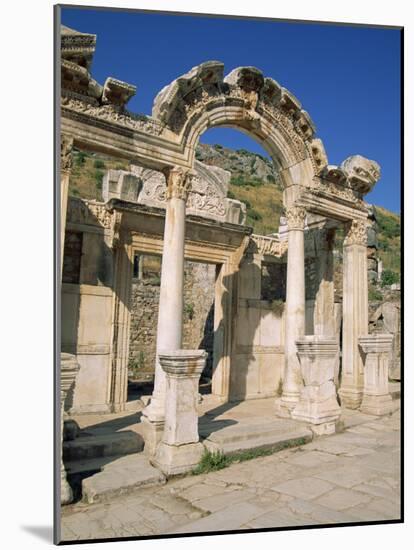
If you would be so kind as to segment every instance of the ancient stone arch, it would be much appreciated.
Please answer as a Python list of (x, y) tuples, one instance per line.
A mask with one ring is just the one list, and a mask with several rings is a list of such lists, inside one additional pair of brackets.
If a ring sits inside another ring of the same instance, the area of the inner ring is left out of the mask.
[(271, 155), (276, 167), (281, 173), (282, 181), (285, 187), (296, 181), (290, 176), (289, 168), (303, 163), (303, 170), (308, 170), (306, 176), (319, 174), (327, 164), (326, 157), (322, 142), (314, 137), (315, 127), (307, 112), (302, 109), (299, 101), (288, 91), (271, 78), (266, 77), (255, 67), (240, 67), (223, 76), (224, 66), (221, 62), (209, 61), (194, 68), (165, 87), (155, 98), (152, 115), (164, 125), (180, 137), (180, 141), (190, 164), (193, 163), (195, 148), (202, 133), (209, 128), (220, 126), (231, 126), (247, 133), (258, 141)]
[[(144, 191), (146, 184), (155, 177), (159, 191), (158, 201), (165, 206), (165, 213), (151, 212), (154, 234), (138, 239), (142, 246), (162, 251), (162, 270), (157, 348), (159, 352), (175, 352), (182, 348), (182, 308), (183, 262), (186, 249), (201, 258), (211, 254), (223, 263), (217, 286), (222, 300), (219, 324), (226, 318), (226, 329), (221, 336), (223, 341), (223, 360), (215, 383), (224, 399), (228, 394), (231, 342), (231, 313), (240, 261), (249, 246), (278, 251), (287, 250), (286, 326), (284, 347), (285, 371), (282, 403), (287, 412), (294, 409), (300, 397), (300, 377), (296, 343), (304, 334), (305, 312), (304, 229), (312, 224), (324, 227), (331, 221), (345, 224), (344, 262), (343, 367), (341, 395), (344, 403), (353, 408), (360, 405), (363, 388), (363, 365), (358, 346), (360, 337), (368, 333), (368, 317), (366, 262), (366, 224), (368, 212), (364, 197), (380, 178), (380, 165), (359, 155), (349, 157), (339, 166), (329, 165), (322, 141), (315, 136), (315, 127), (310, 117), (293, 94), (253, 67), (238, 67), (225, 76), (223, 62), (208, 61), (192, 69), (162, 89), (155, 98), (151, 116), (132, 114), (125, 107), (135, 91), (134, 86), (109, 77), (102, 86), (92, 79), (89, 70), (96, 37), (65, 29), (62, 36), (61, 161), (62, 228), (64, 234), (71, 149), (75, 146), (130, 160), (132, 177), (139, 178)], [(201, 185), (199, 175), (206, 170), (195, 161), (195, 149), (203, 131), (217, 126), (229, 126), (245, 132), (258, 141), (271, 156), (283, 187), (286, 218), (285, 244), (251, 239), (248, 228), (240, 229), (240, 222), (229, 224), (214, 218), (210, 227), (215, 239), (206, 240), (205, 226), (191, 216), (203, 200), (211, 203), (222, 217), (225, 198), (224, 186), (210, 170), (206, 189)], [(113, 405), (121, 407), (126, 390), (126, 353), (128, 329), (128, 299), (127, 282), (130, 275), (134, 224), (142, 231), (137, 220), (143, 214), (135, 203), (112, 198), (98, 208), (104, 210), (108, 225), (106, 238), (115, 252), (113, 340), (110, 346)], [(143, 416), (155, 446), (160, 441), (165, 417), (165, 372), (157, 362), (153, 397)], [(320, 331), (328, 331), (332, 322), (332, 289), (318, 291), (319, 310), (328, 312)], [(321, 264), (322, 281), (325, 262), (332, 252), (327, 245)], [(185, 232), (193, 223), (194, 242), (188, 242)], [(122, 175), (121, 189), (132, 179)], [(165, 215), (163, 234), (158, 230)]]

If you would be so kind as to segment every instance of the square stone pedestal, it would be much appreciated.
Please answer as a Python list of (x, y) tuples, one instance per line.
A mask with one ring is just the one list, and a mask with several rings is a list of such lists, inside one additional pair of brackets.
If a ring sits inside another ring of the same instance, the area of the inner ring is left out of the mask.
[(390, 356), (392, 348), (393, 334), (383, 334), (375, 333), (358, 339), (363, 354), (364, 368), (364, 391), (360, 409), (363, 413), (380, 416), (388, 414), (392, 412), (392, 398), (389, 392), (388, 384), (389, 366)]
[(148, 418), (142, 414), (141, 421), (143, 428), (143, 435), (145, 443), (144, 449), (144, 453), (149, 456), (153, 456), (155, 453), (158, 446), (162, 440), (164, 429), (164, 420), (157, 421), (148, 419)]
[[(60, 374), (61, 413), (60, 425), (61, 433), (61, 449), (62, 449), (63, 437), (64, 402), (69, 391), (73, 386), (75, 384), (76, 376), (80, 368), (75, 355), (65, 353), (61, 353)], [(71, 503), (73, 499), (73, 495), (72, 490), (67, 480), (67, 476), (62, 457), (62, 450), (61, 451), (61, 473), (60, 480), (61, 502), (62, 505)]]
[(179, 350), (171, 352), (159, 354), (159, 361), (166, 375), (166, 393), (164, 430), (162, 440), (158, 446), (152, 463), (167, 475), (173, 475), (191, 471), (198, 463), (203, 452), (203, 445), (199, 443), (198, 422), (198, 388), (200, 376), (206, 362), (207, 354), (204, 350)]
[(198, 465), (205, 449), (203, 445), (199, 442), (195, 443), (189, 443), (181, 445), (169, 445), (163, 441), (159, 445), (157, 449), (156, 455), (152, 462), (157, 467), (162, 470), (165, 475), (170, 476), (185, 473), (190, 471)]
[(302, 376), (304, 383), (299, 402), (291, 413), (292, 418), (310, 423), (312, 429), (316, 435), (330, 434), (335, 432), (335, 423), (339, 419), (341, 412), (337, 399), (334, 380), (335, 376), (335, 367), (339, 350), (336, 338), (320, 336), (306, 336), (296, 341)]

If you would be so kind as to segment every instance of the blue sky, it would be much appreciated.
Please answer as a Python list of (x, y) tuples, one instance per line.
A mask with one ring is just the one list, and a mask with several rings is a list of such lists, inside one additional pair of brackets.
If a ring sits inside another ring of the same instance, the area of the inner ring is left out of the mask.
[[(108, 75), (137, 85), (137, 94), (127, 105), (131, 111), (150, 114), (153, 100), (160, 89), (195, 65), (208, 60), (218, 60), (225, 63), (225, 75), (237, 66), (255, 66), (295, 94), (315, 122), (318, 137), (323, 140), (330, 164), (338, 164), (350, 155), (359, 154), (375, 160), (382, 166), (382, 177), (375, 188), (367, 197), (368, 201), (400, 213), (400, 30), (268, 21), (247, 19), (243, 20), (87, 9), (62, 8), (62, 23), (79, 31), (97, 34), (97, 45), (92, 68), (92, 76), (102, 84)], [(201, 137), (203, 143), (219, 143), (227, 147), (242, 148), (265, 154), (261, 147), (242, 133), (229, 129), (211, 129)]]

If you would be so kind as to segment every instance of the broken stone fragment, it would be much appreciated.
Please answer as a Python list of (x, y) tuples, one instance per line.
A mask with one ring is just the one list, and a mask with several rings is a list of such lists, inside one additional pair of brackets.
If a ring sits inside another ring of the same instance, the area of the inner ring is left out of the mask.
[(112, 104), (117, 106), (124, 107), (128, 102), (136, 93), (136, 86), (127, 83), (116, 79), (111, 77), (106, 79), (103, 89), (102, 98), (102, 104)]

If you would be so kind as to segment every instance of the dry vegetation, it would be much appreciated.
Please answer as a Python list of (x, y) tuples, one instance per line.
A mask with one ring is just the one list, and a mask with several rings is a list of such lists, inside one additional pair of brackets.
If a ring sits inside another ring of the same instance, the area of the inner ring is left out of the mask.
[[(283, 209), (282, 202), (282, 191), (276, 179), (269, 174), (271, 163), (268, 159), (245, 150), (234, 151), (220, 146), (209, 146), (202, 143), (198, 151), (198, 158), (208, 164), (216, 165), (228, 170), (232, 173), (232, 177), (229, 188), (228, 197), (236, 199), (245, 203), (247, 208), (247, 225), (252, 226), (255, 233), (267, 235), (278, 231), (279, 219)], [(69, 193), (74, 196), (90, 199), (102, 200), (102, 181), (105, 171), (109, 169), (128, 169), (128, 162), (120, 159), (115, 159), (101, 155), (76, 151), (74, 158), (74, 164), (70, 181)], [(383, 268), (400, 275), (400, 248), (401, 244), (400, 231), (400, 216), (381, 207), (375, 207), (378, 224), (379, 257), (383, 262)]]

